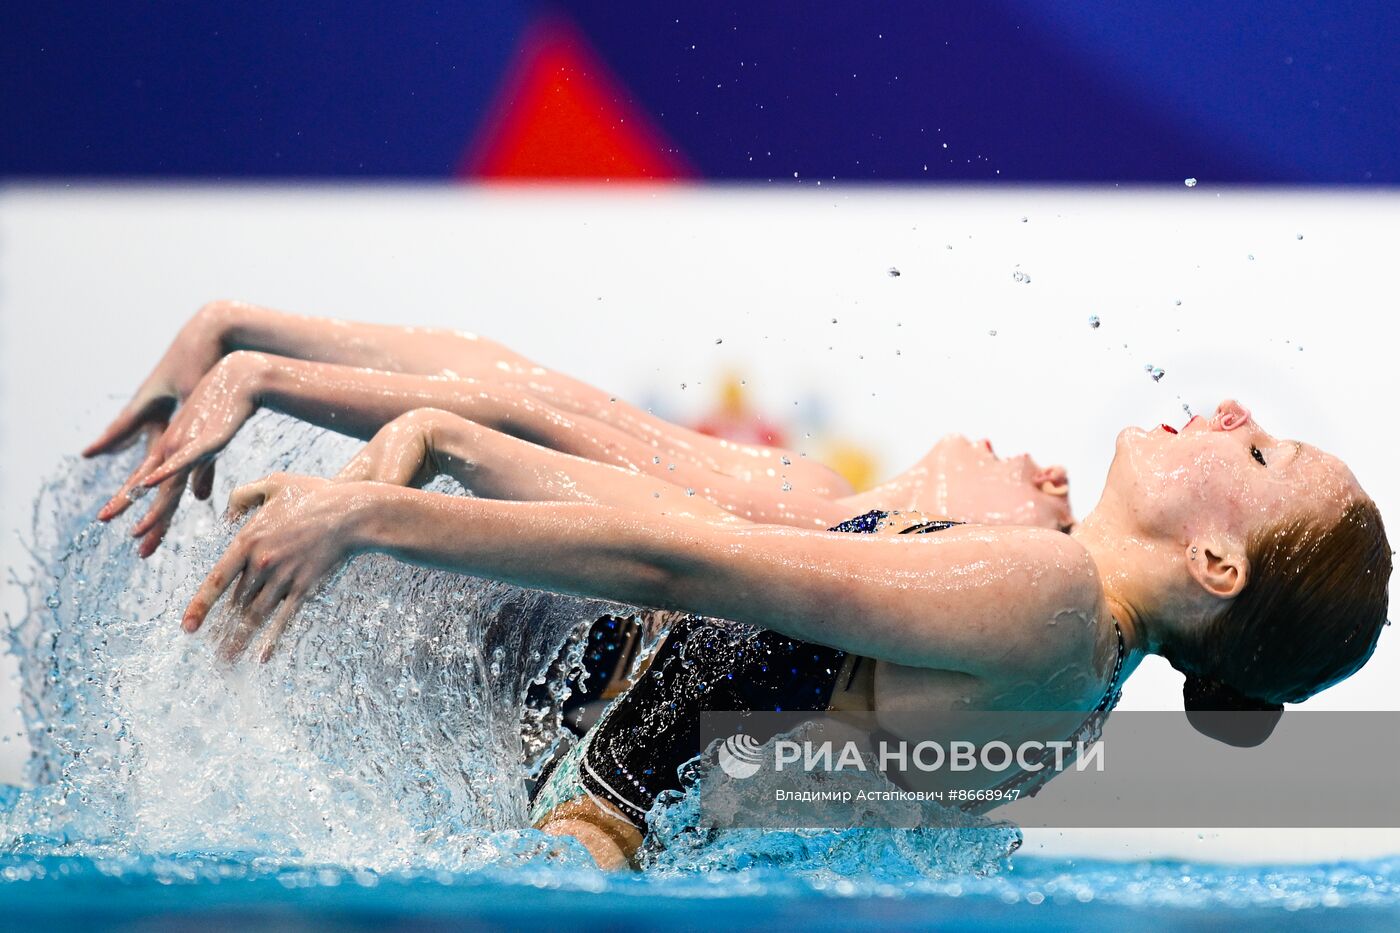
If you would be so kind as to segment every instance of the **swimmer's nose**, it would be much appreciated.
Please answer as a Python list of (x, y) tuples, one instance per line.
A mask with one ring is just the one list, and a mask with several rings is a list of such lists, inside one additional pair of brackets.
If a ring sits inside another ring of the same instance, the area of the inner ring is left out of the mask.
[(1231, 431), (1248, 423), (1250, 419), (1250, 411), (1233, 399), (1227, 399), (1220, 403), (1210, 425), (1216, 430)]
[(1033, 484), (1042, 491), (1051, 495), (1068, 496), (1069, 483), (1066, 468), (1058, 464), (1038, 471), (1032, 479)]

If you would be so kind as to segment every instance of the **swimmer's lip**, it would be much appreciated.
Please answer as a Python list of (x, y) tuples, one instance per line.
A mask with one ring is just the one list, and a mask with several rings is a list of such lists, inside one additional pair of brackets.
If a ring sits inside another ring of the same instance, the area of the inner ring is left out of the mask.
[(1160, 425), (1161, 429), (1169, 433), (1174, 435), (1178, 434), (1178, 430), (1164, 423)]

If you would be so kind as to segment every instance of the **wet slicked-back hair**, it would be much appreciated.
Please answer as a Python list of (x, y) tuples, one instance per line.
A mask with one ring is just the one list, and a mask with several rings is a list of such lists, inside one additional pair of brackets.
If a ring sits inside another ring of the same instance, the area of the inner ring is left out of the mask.
[(1273, 708), (1285, 702), (1298, 702), (1351, 675), (1369, 659), (1386, 620), (1392, 556), (1379, 511), (1372, 499), (1359, 499), (1348, 506), (1339, 521), (1329, 526), (1312, 519), (1285, 522), (1256, 534), (1247, 544), (1248, 581), (1218, 618), (1188, 642), (1174, 645), (1167, 655), (1172, 664), (1187, 673), (1187, 709), (1254, 708)]

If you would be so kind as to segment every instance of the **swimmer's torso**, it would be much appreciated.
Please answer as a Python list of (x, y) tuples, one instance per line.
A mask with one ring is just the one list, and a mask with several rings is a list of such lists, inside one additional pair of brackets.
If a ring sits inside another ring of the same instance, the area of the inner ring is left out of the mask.
[[(1084, 613), (1077, 629), (1062, 628), (1047, 640), (1046, 664), (1036, 664), (1037, 676), (992, 678), (871, 659), (743, 624), (683, 615), (620, 697), (604, 707), (600, 718), (536, 794), (535, 811), (540, 816), (571, 794), (584, 793), (612, 814), (640, 827), (658, 792), (675, 786), (675, 772), (699, 747), (699, 718), (706, 710), (927, 712), (971, 710), (1091, 710), (1105, 698), (1104, 655), (1092, 613)], [(958, 523), (874, 510), (833, 527), (832, 532), (877, 535), (927, 535), (955, 527)], [(1058, 740), (1084, 718), (1081, 713), (1054, 735), (1025, 735), (1023, 739)], [(1054, 672), (1053, 658), (1073, 658)], [(1115, 650), (1121, 664), (1121, 640)]]

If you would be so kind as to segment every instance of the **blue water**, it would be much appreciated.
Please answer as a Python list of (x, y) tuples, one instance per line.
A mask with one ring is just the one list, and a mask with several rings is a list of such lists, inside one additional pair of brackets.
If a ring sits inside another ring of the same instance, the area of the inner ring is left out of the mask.
[(181, 920), (212, 930), (274, 920), (284, 928), (380, 929), (389, 924), (522, 929), (602, 929), (647, 928), (724, 930), (787, 927), (806, 930), (893, 928), (1085, 930), (1280, 930), (1330, 928), (1396, 930), (1396, 861), (1289, 868), (1238, 868), (1165, 862), (1126, 865), (1088, 861), (1071, 862), (1022, 857), (995, 876), (904, 885), (863, 878), (814, 881), (771, 869), (675, 876), (606, 876), (583, 868), (531, 864), (466, 873), (403, 872), (382, 874), (327, 868), (261, 865), (256, 856), (222, 859), (187, 857), (0, 859), (2, 925), (63, 929), (155, 927)]
[[(214, 929), (266, 922), (281, 928), (377, 929), (390, 923), (518, 928), (801, 928), (1116, 929), (1150, 923), (1156, 928), (1285, 929), (1343, 922), (1352, 929), (1400, 928), (1400, 860), (1285, 867), (1063, 861), (1019, 855), (1020, 831), (1004, 821), (938, 822), (914, 831), (695, 832), (695, 794), (673, 794), (658, 804), (641, 874), (609, 875), (598, 871), (578, 845), (527, 829), (520, 723), (535, 754), (560, 740), (555, 707), (527, 705), (526, 692), (585, 620), (610, 607), (400, 566), (380, 557), (358, 559), (306, 607), (286, 648), (266, 667), (220, 665), (212, 651), (228, 621), (216, 617), (205, 634), (189, 638), (176, 630), (183, 603), (232, 532), (206, 504), (186, 507), (159, 555), (140, 563), (125, 532), (141, 509), (108, 528), (92, 523), (92, 513), (131, 465), (128, 460), (66, 464), (38, 498), (31, 544), (34, 568), (19, 577), (30, 609), (10, 624), (11, 649), (19, 656), (30, 756), (26, 788), (0, 791), (0, 926), (61, 928), (156, 928), (183, 921)], [(224, 459), (221, 481), (246, 480), (279, 468), (328, 474), (355, 450), (352, 442), (262, 416)]]

